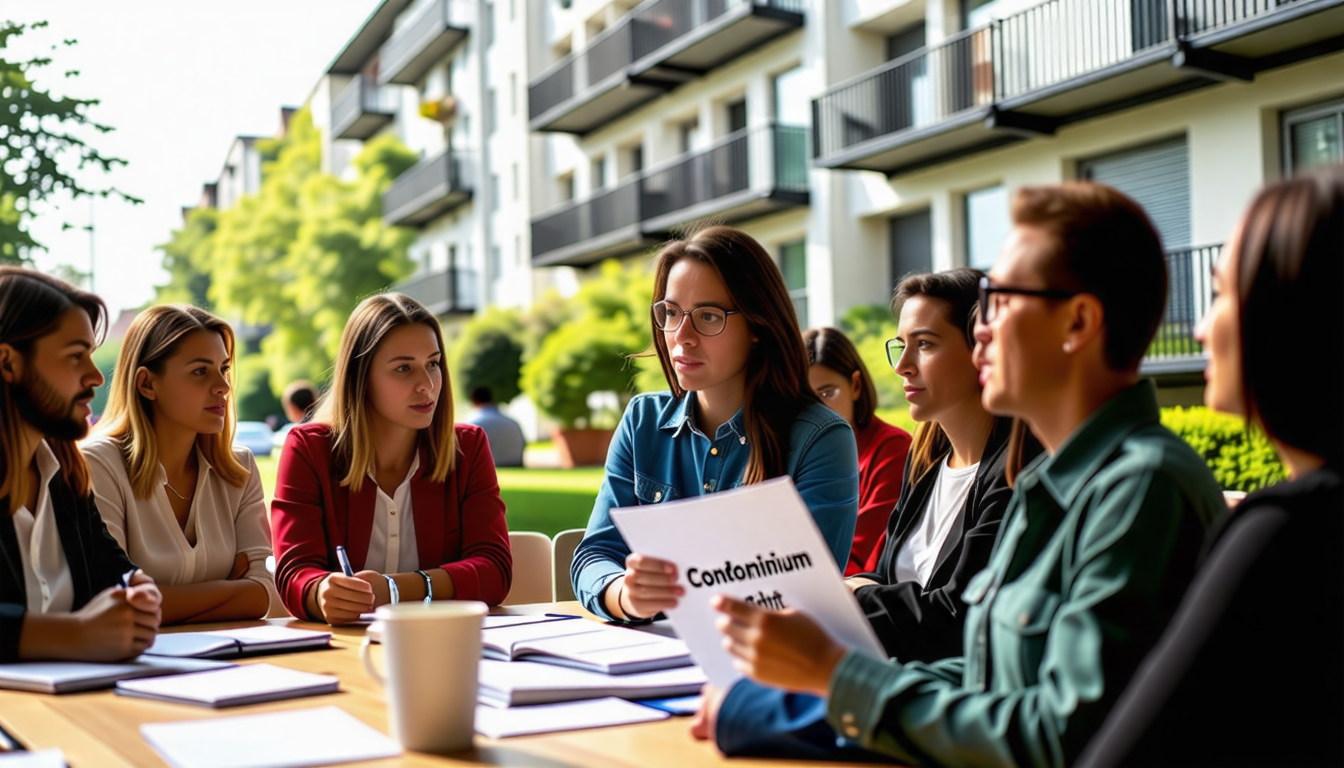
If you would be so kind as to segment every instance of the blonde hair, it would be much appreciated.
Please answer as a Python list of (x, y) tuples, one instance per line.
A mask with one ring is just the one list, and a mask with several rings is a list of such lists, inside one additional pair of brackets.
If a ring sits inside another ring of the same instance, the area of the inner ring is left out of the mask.
[[(118, 443), (134, 495), (140, 499), (150, 498), (159, 481), (157, 469), (160, 463), (153, 425), (153, 406), (138, 390), (136, 380), (139, 369), (144, 368), (156, 374), (162, 373), (164, 363), (176, 353), (184, 339), (197, 332), (214, 332), (222, 337), (229, 362), (234, 360), (235, 339), (232, 329), (226, 322), (204, 310), (189, 305), (160, 305), (149, 308), (137, 315), (127, 332), (118, 355), (107, 406), (102, 417), (95, 426), (94, 434), (110, 436)], [(239, 462), (232, 449), (236, 419), (234, 398), (226, 398), (224, 428), (216, 434), (197, 434), (196, 446), (222, 479), (236, 487), (242, 487), (251, 473)], [(235, 386), (231, 367), (226, 375), (231, 389)]]
[[(441, 354), (446, 352), (442, 332), (436, 318), (418, 301), (399, 293), (382, 293), (366, 298), (353, 312), (342, 333), (331, 387), (319, 402), (314, 421), (328, 425), (331, 431), (333, 454), (339, 467), (346, 471), (341, 484), (358, 493), (364, 479), (375, 467), (375, 449), (370, 421), (368, 382), (376, 351), (390, 332), (405, 325), (422, 324), (432, 329)], [(429, 468), (421, 473), (434, 482), (443, 483), (454, 468), (458, 449), (454, 427), (453, 401), (447, 369), (443, 368), (443, 380), (431, 425), (420, 431), (417, 443), (427, 451)]]

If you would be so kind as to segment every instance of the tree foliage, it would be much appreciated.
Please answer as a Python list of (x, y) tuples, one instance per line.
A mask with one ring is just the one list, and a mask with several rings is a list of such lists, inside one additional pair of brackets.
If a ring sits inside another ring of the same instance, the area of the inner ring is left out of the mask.
[[(141, 201), (112, 187), (85, 187), (75, 176), (88, 167), (107, 172), (127, 161), (102, 154), (77, 135), (82, 130), (105, 134), (114, 129), (89, 118), (88, 111), (98, 100), (56, 96), (34, 83), (43, 68), (53, 63), (49, 56), (18, 60), (10, 58), (11, 42), (26, 32), (46, 27), (46, 21), (26, 25), (0, 20), (0, 105), (5, 105), (0, 111), (0, 263), (29, 263), (31, 251), (43, 247), (28, 231), (29, 220), (34, 216), (34, 206), (58, 194), (67, 193), (74, 197), (115, 195), (138, 205)], [(65, 78), (77, 77), (78, 71), (65, 71)], [(72, 46), (75, 40), (63, 40), (61, 45)]]
[(257, 194), (243, 196), (233, 207), (216, 213), (193, 212), (161, 249), (172, 280), (160, 289), (159, 299), (200, 303), (200, 291), (220, 315), (256, 326), (269, 326), (272, 332), (262, 340), (260, 359), (252, 364), (268, 370), (270, 389), (277, 392), (293, 379), (328, 380), (342, 330), (351, 311), (364, 298), (409, 275), (413, 266), (406, 251), (415, 234), (409, 229), (387, 227), (382, 220), (382, 195), (396, 176), (414, 164), (417, 157), (390, 135), (372, 139), (353, 163), (355, 174), (349, 181), (321, 171), (321, 137), (306, 108), (293, 116), (284, 137), (257, 142), (264, 159), (263, 180)]
[(491, 308), (466, 323), (461, 333), (452, 344), (450, 355), (454, 393), (459, 400), (467, 397), (471, 391), (479, 387), (488, 387), (497, 403), (508, 403), (518, 396), (524, 348), (524, 321), (518, 310)]

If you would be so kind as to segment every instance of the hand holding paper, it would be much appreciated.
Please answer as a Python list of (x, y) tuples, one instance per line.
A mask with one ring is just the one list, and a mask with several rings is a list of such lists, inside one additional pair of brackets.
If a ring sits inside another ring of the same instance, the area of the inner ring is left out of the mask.
[(620, 609), (619, 614), (631, 619), (651, 618), (662, 612), (675, 608), (679, 597), (686, 591), (678, 583), (677, 566), (669, 561), (638, 553), (634, 553), (626, 557), (626, 572), (612, 588), (619, 590), (615, 595), (616, 607)]
[(717, 626), (724, 637), (723, 646), (733, 656), (735, 669), (759, 683), (789, 690), (826, 696), (832, 674), (846, 652), (846, 648), (833, 640), (824, 629), (808, 616), (792, 608), (774, 612), (721, 594), (712, 598), (712, 606), (721, 613)]

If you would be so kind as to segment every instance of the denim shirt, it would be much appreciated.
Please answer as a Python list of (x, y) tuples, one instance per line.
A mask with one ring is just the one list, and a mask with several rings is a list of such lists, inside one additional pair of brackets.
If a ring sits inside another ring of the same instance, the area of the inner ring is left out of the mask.
[[(625, 571), (625, 559), (631, 551), (608, 515), (612, 508), (654, 504), (741, 486), (751, 449), (744, 427), (742, 410), (718, 428), (712, 439), (697, 428), (694, 417), (694, 395), (676, 399), (668, 392), (639, 395), (630, 402), (610, 446), (603, 479), (585, 535), (576, 550), (570, 573), (577, 598), (591, 612), (611, 619), (600, 598), (606, 587)], [(858, 464), (855, 438), (846, 420), (820, 403), (811, 403), (796, 417), (789, 434), (786, 470), (811, 512), (838, 566), (843, 567), (851, 547), (858, 505)]]

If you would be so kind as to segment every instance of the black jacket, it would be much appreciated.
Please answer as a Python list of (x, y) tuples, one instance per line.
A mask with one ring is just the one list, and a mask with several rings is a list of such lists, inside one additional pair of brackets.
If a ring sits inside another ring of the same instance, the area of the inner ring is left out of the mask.
[(1339, 469), (1326, 466), (1305, 477), (1256, 492), (1245, 499), (1227, 520), (1161, 640), (1143, 663), (1079, 762), (1084, 768), (1190, 766), (1344, 766), (1344, 606), (1344, 496)]
[[(886, 541), (875, 572), (856, 575), (879, 583), (875, 586), (862, 587), (854, 593), (888, 654), (902, 662), (931, 661), (963, 654), (963, 630), (966, 608), (960, 596), (970, 578), (986, 567), (1012, 493), (1005, 476), (1012, 419), (998, 418), (985, 448), (972, 489), (938, 556), (926, 588), (913, 581), (897, 582), (895, 571), (896, 556), (902, 544), (923, 517), (938, 476), (937, 467), (925, 473), (918, 483), (910, 484), (910, 459), (905, 466), (904, 490), (888, 522)], [(1027, 464), (1042, 450), (1039, 444), (1028, 432), (1022, 463)]]
[[(81, 499), (65, 481), (64, 473), (58, 472), (51, 481), (48, 488), (60, 538), (72, 578), (74, 595), (72, 608), (77, 611), (103, 590), (118, 583), (118, 579), (135, 566), (107, 530), (91, 494)], [(0, 663), (17, 661), (20, 634), (27, 609), (27, 598), (23, 564), (12, 516), (0, 524), (0, 611)], [(9, 511), (9, 497), (4, 497), (0, 502), (0, 510)]]

